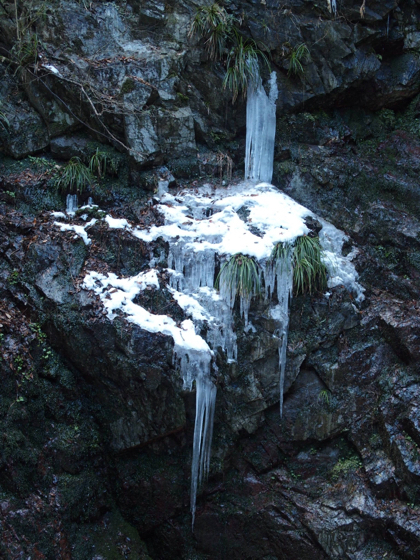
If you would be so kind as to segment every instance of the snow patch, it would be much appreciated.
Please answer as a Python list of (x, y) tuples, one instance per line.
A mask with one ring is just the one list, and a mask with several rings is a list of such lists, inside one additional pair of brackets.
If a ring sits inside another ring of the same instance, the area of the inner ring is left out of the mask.
[(61, 231), (74, 231), (77, 236), (81, 237), (86, 245), (90, 245), (91, 241), (87, 234), (86, 229), (91, 226), (95, 224), (97, 220), (93, 219), (83, 226), (74, 225), (66, 224), (59, 222), (54, 222), (54, 225), (59, 226)]
[(123, 229), (128, 228), (126, 229), (131, 229), (130, 225), (126, 219), (116, 219), (109, 215), (105, 216), (105, 220), (110, 228), (113, 229)]

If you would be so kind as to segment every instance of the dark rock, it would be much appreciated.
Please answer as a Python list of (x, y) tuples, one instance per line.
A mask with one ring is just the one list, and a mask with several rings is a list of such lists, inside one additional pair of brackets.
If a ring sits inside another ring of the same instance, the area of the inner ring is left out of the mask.
[(73, 135), (71, 136), (60, 136), (52, 139), (50, 145), (52, 154), (60, 159), (66, 160), (70, 160), (71, 158), (76, 156), (82, 159), (87, 155), (88, 141), (84, 136)]
[(14, 77), (9, 76), (8, 70), (2, 65), (0, 65), (0, 72), (1, 82), (0, 91), (1, 111), (7, 120), (2, 119), (0, 123), (0, 139), (2, 152), (13, 157), (18, 159), (43, 150), (48, 147), (50, 140), (48, 131), (43, 121), (40, 116), (28, 102), (21, 93), (17, 91), (18, 83)]

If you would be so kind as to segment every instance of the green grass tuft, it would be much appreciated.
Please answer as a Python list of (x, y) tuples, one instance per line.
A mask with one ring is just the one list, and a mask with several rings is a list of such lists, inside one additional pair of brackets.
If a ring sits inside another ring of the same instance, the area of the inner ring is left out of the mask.
[(190, 38), (197, 35), (205, 39), (204, 45), (207, 53), (211, 60), (217, 60), (222, 57), (225, 47), (226, 41), (232, 30), (234, 20), (233, 16), (229, 15), (224, 8), (217, 3), (214, 3), (209, 6), (205, 6), (198, 8), (195, 16), (192, 21), (188, 35)]
[(325, 289), (327, 285), (327, 272), (326, 267), (322, 260), (322, 251), (318, 237), (301, 236), (296, 239), (293, 251), (293, 272), (294, 290), (296, 294), (311, 293), (315, 291), (321, 291)]
[(216, 279), (215, 288), (219, 290), (227, 291), (232, 294), (233, 304), (236, 295), (248, 299), (261, 293), (261, 288), (259, 270), (259, 266), (253, 258), (245, 256), (239, 253), (231, 257), (229, 261), (225, 262), (220, 271)]
[(108, 167), (108, 172), (111, 171), (115, 174), (114, 164), (112, 158), (105, 152), (100, 151), (98, 147), (95, 152), (92, 156), (89, 163), (89, 169), (91, 173), (96, 175), (100, 178), (104, 177), (107, 172)]
[(266, 55), (262, 52), (255, 41), (242, 36), (239, 29), (240, 22), (216, 2), (211, 5), (198, 8), (189, 30), (189, 37), (196, 35), (204, 39), (205, 49), (210, 59), (215, 61), (223, 59), (227, 55), (225, 76), (223, 82), (223, 88), (232, 91), (232, 100), (235, 101), (241, 91), (246, 95), (248, 85), (257, 76), (259, 69), (259, 58), (271, 69)]
[(265, 63), (270, 71), (270, 65), (266, 56), (258, 47), (255, 41), (251, 39), (244, 39), (239, 33), (235, 31), (232, 36), (234, 40), (228, 56), (226, 64), (227, 70), (223, 82), (224, 89), (229, 89), (232, 93), (232, 100), (234, 103), (241, 90), (245, 97), (250, 83), (255, 80), (259, 73), (259, 58)]
[(302, 62), (307, 61), (310, 57), (309, 50), (305, 43), (302, 43), (294, 47), (293, 47), (290, 53), (289, 64), (288, 77), (292, 74), (296, 75), (300, 75), (304, 74), (304, 68)]
[(84, 165), (79, 157), (73, 157), (62, 170), (54, 182), (56, 188), (63, 191), (76, 191), (77, 193), (81, 193), (87, 189), (94, 181), (93, 175), (90, 169)]
[(296, 295), (315, 292), (324, 290), (327, 285), (327, 272), (326, 267), (322, 260), (322, 251), (318, 237), (310, 237), (305, 235), (297, 238), (294, 245), (278, 243), (274, 248), (271, 258), (282, 263), (288, 262), (288, 256), (292, 250), (293, 282), (294, 291)]

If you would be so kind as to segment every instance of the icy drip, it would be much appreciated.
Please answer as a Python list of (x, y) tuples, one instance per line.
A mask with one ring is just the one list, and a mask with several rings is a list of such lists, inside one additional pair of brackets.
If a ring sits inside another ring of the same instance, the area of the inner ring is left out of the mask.
[(168, 192), (169, 186), (169, 181), (165, 180), (160, 180), (158, 181), (157, 194), (159, 197), (163, 195)]
[(170, 283), (171, 287), (182, 292), (193, 294), (195, 299), (202, 304), (208, 315), (207, 336), (207, 340), (211, 347), (215, 349), (220, 347), (227, 355), (229, 362), (237, 359), (236, 336), (232, 328), (233, 323), (231, 310), (213, 288), (215, 275), (215, 250), (209, 249), (194, 252), (190, 243), (181, 241), (170, 245), (170, 251), (168, 260), (169, 268), (176, 272), (171, 275)]
[(214, 414), (217, 390), (210, 377), (211, 371), (211, 356), (206, 352), (189, 349), (186, 353), (184, 348), (175, 345), (174, 351), (176, 356), (180, 359), (180, 367), (185, 389), (191, 390), (194, 379), (196, 384), (196, 413), (194, 433), (191, 485), (191, 501), (192, 525), (194, 525), (195, 517), (197, 488), (208, 475), (210, 462)]
[(72, 195), (68, 193), (66, 200), (66, 212), (69, 216), (74, 215), (78, 208), (78, 198), (76, 194)]
[(189, 291), (196, 292), (198, 288), (204, 286), (213, 287), (215, 270), (215, 250), (194, 251), (190, 244), (183, 241), (171, 244), (168, 261), (169, 267), (179, 273), (171, 278), (171, 286), (181, 291)]
[(336, 16), (337, 10), (336, 0), (327, 0), (327, 2), (328, 10)]
[(341, 231), (336, 228), (331, 224), (320, 218), (318, 218), (322, 225), (322, 228), (319, 234), (320, 243), (323, 250), (323, 259), (328, 271), (328, 287), (333, 287), (343, 285), (350, 291), (356, 292), (356, 301), (360, 302), (364, 300), (364, 289), (357, 281), (358, 275), (352, 262), (358, 251), (355, 247), (350, 253), (345, 256), (341, 253), (345, 241), (348, 241), (348, 237)]
[(199, 290), (198, 295), (198, 299), (209, 313), (212, 318), (207, 327), (207, 341), (213, 349), (221, 348), (226, 353), (228, 362), (234, 362), (237, 358), (237, 338), (233, 328), (233, 319), (231, 310), (222, 299), (220, 295), (214, 289), (204, 287)]
[(293, 272), (291, 247), (287, 247), (286, 254), (281, 258), (276, 259), (268, 263), (265, 268), (266, 298), (269, 294), (272, 299), (275, 289), (277, 288), (276, 292), (278, 301), (278, 305), (271, 309), (271, 315), (278, 325), (277, 333), (280, 340), (279, 349), (279, 360), (280, 378), (279, 382), (280, 396), (280, 416), (282, 416), (284, 395), (284, 387), (289, 321), (289, 302), (292, 296), (293, 288)]
[(196, 413), (194, 433), (192, 469), (191, 496), (192, 526), (194, 525), (195, 517), (197, 488), (208, 475), (209, 471), (211, 451), (216, 394), (216, 388), (208, 375), (203, 374), (196, 379)]
[(221, 299), (225, 301), (228, 308), (232, 311), (234, 307), (237, 295), (239, 297), (240, 311), (240, 316), (244, 318), (245, 326), (248, 326), (248, 320), (249, 310), (252, 298), (257, 295), (257, 286), (254, 284), (251, 290), (247, 292), (241, 293), (238, 292), (236, 283), (229, 277), (229, 272), (224, 273), (222, 270), (219, 286), (220, 294)]
[(245, 172), (245, 178), (270, 183), (272, 178), (273, 170), (274, 147), (276, 123), (276, 102), (278, 94), (276, 73), (272, 71), (270, 79), (270, 93), (268, 97), (263, 87), (261, 78), (258, 74), (254, 84), (249, 89), (247, 99)]
[[(207, 340), (213, 349), (220, 347), (227, 352), (228, 360), (236, 360), (236, 337), (233, 332), (231, 312), (220, 300), (213, 288), (215, 272), (215, 251), (210, 249), (194, 252), (189, 243), (184, 241), (170, 244), (170, 251), (168, 261), (169, 266), (172, 271), (170, 282), (172, 289), (181, 291), (185, 294), (194, 294), (195, 299), (204, 305), (205, 318), (210, 319), (208, 323)], [(190, 350), (186, 353), (175, 345), (175, 353), (180, 362), (180, 366), (185, 388), (191, 390), (194, 379), (196, 383), (196, 415), (194, 433), (191, 484), (191, 501), (192, 525), (194, 525), (195, 517), (197, 488), (208, 475), (210, 462), (214, 414), (217, 389), (211, 379), (211, 359), (208, 353)], [(199, 327), (203, 318), (195, 321)], [(198, 215), (202, 212), (197, 209)], [(178, 303), (182, 304), (179, 298)]]

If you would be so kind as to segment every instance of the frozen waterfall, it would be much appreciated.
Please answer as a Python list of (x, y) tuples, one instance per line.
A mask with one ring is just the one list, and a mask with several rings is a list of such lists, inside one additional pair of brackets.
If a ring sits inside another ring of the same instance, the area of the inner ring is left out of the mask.
[(274, 147), (276, 124), (276, 102), (278, 94), (276, 73), (273, 71), (270, 77), (270, 92), (268, 97), (263, 86), (261, 77), (258, 75), (253, 84), (249, 87), (247, 99), (246, 120), (246, 143), (245, 166), (245, 178), (261, 182), (271, 183), (273, 170)]

